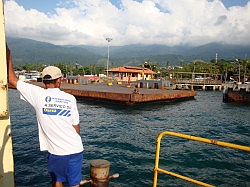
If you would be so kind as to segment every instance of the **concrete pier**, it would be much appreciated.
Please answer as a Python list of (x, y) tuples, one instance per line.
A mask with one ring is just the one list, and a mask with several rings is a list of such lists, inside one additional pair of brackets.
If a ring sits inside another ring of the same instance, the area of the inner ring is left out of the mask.
[[(125, 85), (115, 85), (109, 86), (106, 84), (97, 84), (79, 85), (63, 83), (61, 85), (61, 90), (62, 90), (75, 96), (81, 98), (86, 98), (106, 101), (119, 102), (127, 105), (131, 105), (141, 103), (173, 100), (189, 98), (196, 96), (196, 92), (192, 90), (181, 90), (159, 89), (150, 89), (140, 88), (128, 87)], [(38, 86), (43, 86), (43, 83), (35, 82), (33, 84), (40, 85)]]
[(205, 91), (209, 90), (213, 90), (213, 91), (217, 90), (221, 91), (223, 88), (222, 81), (220, 80), (214, 80), (204, 79), (198, 80), (190, 79), (172, 79), (171, 82), (173, 88), (176, 89), (188, 89), (201, 90)]
[(222, 90), (222, 86), (221, 84), (215, 85), (216, 84), (212, 85), (206, 84), (208, 85), (200, 84), (174, 84), (173, 87), (175, 89), (184, 90), (182, 89), (187, 90), (197, 90), (199, 89), (205, 91), (209, 90), (213, 90), (213, 91), (217, 90), (221, 91)]

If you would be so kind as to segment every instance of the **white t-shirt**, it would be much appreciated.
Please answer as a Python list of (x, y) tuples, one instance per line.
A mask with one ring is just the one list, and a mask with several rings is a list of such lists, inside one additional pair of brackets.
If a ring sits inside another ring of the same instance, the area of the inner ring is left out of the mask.
[(20, 92), (23, 99), (30, 103), (34, 107), (36, 114), (38, 125), (40, 148), (41, 152), (42, 151), (48, 150), (49, 153), (57, 155), (67, 155), (82, 152), (83, 148), (82, 141), (80, 136), (72, 125), (79, 125), (79, 115), (76, 103), (76, 100), (74, 96), (69, 94), (62, 91), (58, 88), (51, 88), (45, 89), (35, 85), (29, 84), (19, 80), (17, 83), (17, 90)]

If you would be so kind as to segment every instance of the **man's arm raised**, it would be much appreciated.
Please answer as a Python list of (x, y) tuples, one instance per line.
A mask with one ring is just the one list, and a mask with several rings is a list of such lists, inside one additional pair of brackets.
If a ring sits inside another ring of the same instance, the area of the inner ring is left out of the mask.
[(15, 73), (13, 69), (13, 65), (11, 52), (7, 45), (6, 46), (6, 55), (8, 74), (8, 81), (10, 85), (11, 86), (15, 88), (17, 87), (17, 84), (18, 78), (17, 78)]

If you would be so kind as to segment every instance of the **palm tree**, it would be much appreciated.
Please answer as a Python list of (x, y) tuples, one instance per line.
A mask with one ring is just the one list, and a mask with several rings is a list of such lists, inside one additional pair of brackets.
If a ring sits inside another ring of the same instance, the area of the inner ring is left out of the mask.
[(242, 61), (242, 65), (244, 70), (244, 83), (246, 80), (246, 76), (249, 63), (249, 61), (245, 59), (245, 60)]

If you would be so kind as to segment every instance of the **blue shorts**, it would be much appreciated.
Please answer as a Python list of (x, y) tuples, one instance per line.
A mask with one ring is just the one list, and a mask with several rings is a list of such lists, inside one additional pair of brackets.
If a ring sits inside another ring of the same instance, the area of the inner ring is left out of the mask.
[(78, 153), (69, 155), (55, 155), (48, 153), (48, 159), (47, 157), (48, 163), (48, 170), (52, 178), (53, 183), (54, 182), (67, 182), (71, 186), (75, 186), (79, 184), (82, 179), (82, 173), (81, 173), (83, 157), (83, 152)]

